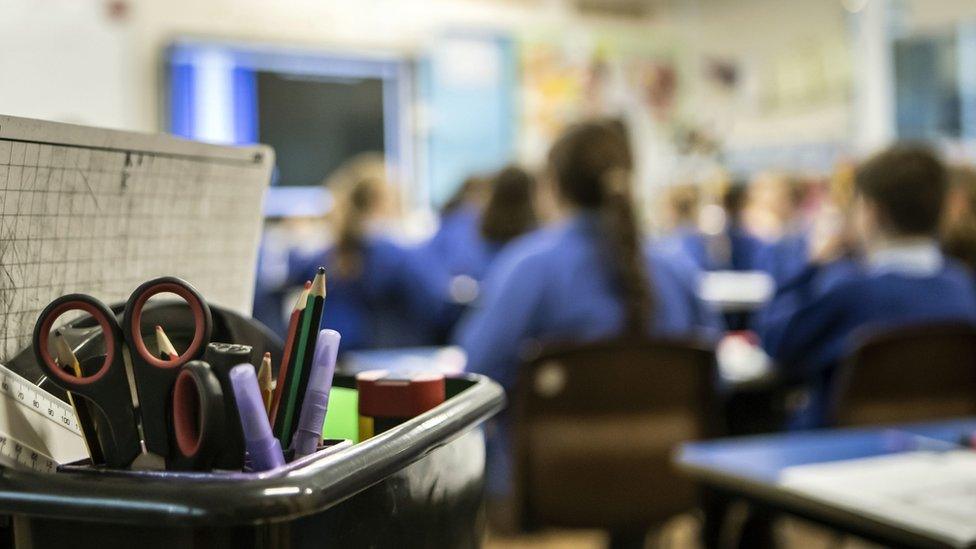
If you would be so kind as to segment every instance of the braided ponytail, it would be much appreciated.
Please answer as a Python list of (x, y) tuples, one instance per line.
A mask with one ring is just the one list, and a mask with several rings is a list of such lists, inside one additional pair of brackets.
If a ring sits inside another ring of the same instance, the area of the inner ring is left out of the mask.
[(596, 213), (599, 220), (600, 239), (609, 261), (612, 279), (619, 292), (624, 311), (624, 335), (631, 337), (645, 336), (654, 306), (649, 275), (646, 270), (640, 235), (634, 210), (630, 179), (632, 161), (626, 137), (619, 127), (608, 123), (588, 122), (569, 128), (554, 145), (549, 156), (549, 163), (563, 199), (573, 206)]
[(621, 169), (614, 169), (605, 173), (602, 180), (604, 198), (599, 209), (601, 224), (613, 262), (617, 284), (622, 289), (625, 315), (625, 335), (639, 337), (647, 333), (648, 316), (652, 308), (652, 298), (650, 292), (631, 194), (629, 173)]

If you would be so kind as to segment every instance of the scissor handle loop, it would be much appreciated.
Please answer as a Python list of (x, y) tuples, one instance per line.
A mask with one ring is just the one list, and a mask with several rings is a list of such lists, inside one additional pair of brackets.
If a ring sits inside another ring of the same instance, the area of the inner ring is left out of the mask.
[[(157, 368), (166, 369), (178, 367), (200, 356), (210, 339), (212, 328), (212, 315), (209, 307), (199, 292), (188, 283), (176, 277), (162, 277), (145, 282), (134, 291), (126, 303), (124, 317), (125, 335), (132, 350), (145, 362)], [(192, 341), (185, 351), (177, 357), (164, 360), (155, 356), (148, 350), (142, 335), (142, 315), (144, 306), (150, 298), (161, 293), (172, 293), (180, 297), (188, 304), (193, 316), (194, 330)]]
[(206, 362), (199, 361), (189, 361), (180, 371), (174, 383), (172, 398), (173, 424), (173, 435), (176, 445), (176, 454), (174, 463), (178, 468), (205, 469), (210, 467), (221, 439), (224, 423), (224, 407), (222, 390), (219, 381)]
[[(114, 314), (105, 304), (93, 297), (85, 294), (69, 294), (53, 300), (41, 313), (35, 325), (33, 341), (34, 352), (40, 365), (49, 376), (53, 376), (60, 381), (59, 385), (68, 390), (94, 383), (104, 377), (118, 358), (116, 353), (120, 348), (120, 328)], [(107, 356), (98, 371), (91, 375), (79, 377), (72, 374), (59, 367), (49, 351), (49, 341), (54, 322), (64, 314), (74, 310), (80, 310), (90, 315), (101, 327)]]

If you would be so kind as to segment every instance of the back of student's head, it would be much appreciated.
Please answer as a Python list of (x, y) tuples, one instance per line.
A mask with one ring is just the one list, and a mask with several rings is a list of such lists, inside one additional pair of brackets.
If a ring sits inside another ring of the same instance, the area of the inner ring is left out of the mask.
[(742, 221), (743, 214), (747, 203), (748, 193), (748, 182), (743, 179), (735, 179), (725, 188), (721, 198), (722, 208), (725, 210), (727, 222), (734, 225), (739, 225)]
[(874, 206), (878, 216), (878, 221), (884, 231), (897, 236), (931, 236), (937, 234), (948, 185), (948, 176), (946, 166), (934, 153), (924, 147), (900, 145), (890, 148), (870, 158), (857, 169), (855, 177), (856, 192)]
[(371, 220), (385, 214), (392, 208), (393, 194), (386, 176), (386, 167), (382, 157), (374, 154), (356, 156), (344, 164), (327, 180), (326, 185), (334, 197), (334, 215), (336, 274), (343, 277), (351, 277), (359, 274), (362, 267), (366, 233)]
[(950, 169), (950, 184), (940, 229), (943, 249), (947, 254), (961, 261), (972, 269), (976, 271), (976, 169), (969, 166), (955, 166)]
[(668, 190), (666, 198), (670, 217), (670, 221), (672, 228), (683, 226), (694, 226), (698, 220), (698, 216), (700, 200), (700, 192), (698, 187), (694, 184), (680, 184), (672, 187)]
[(952, 166), (949, 170), (949, 189), (947, 193), (947, 200), (943, 217), (943, 227), (946, 231), (956, 226), (965, 225), (976, 226), (976, 168), (969, 166)]
[(465, 206), (471, 206), (481, 209), (484, 205), (490, 190), (491, 183), (489, 178), (478, 174), (472, 174), (465, 179), (441, 208), (440, 213), (442, 217), (454, 212)]
[(488, 240), (495, 243), (503, 244), (536, 227), (538, 222), (534, 196), (535, 192), (535, 178), (528, 172), (516, 166), (508, 166), (500, 171), (492, 178), (491, 191), (481, 222), (481, 234)]
[(601, 233), (600, 242), (605, 245), (613, 278), (620, 292), (625, 312), (625, 329), (628, 335), (643, 335), (653, 305), (631, 193), (631, 174), (633, 162), (626, 136), (618, 124), (594, 121), (575, 125), (567, 129), (552, 147), (549, 154), (549, 168), (562, 202), (573, 208), (597, 213)]

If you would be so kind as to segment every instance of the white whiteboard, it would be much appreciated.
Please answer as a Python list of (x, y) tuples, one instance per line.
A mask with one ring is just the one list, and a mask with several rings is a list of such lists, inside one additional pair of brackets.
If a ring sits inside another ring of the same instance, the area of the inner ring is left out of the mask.
[(274, 160), (273, 151), (267, 146), (229, 147), (197, 143), (160, 135), (140, 134), (0, 116), (0, 364), (28, 346), (37, 315), (53, 299), (68, 292), (86, 292), (110, 304), (124, 300), (141, 283), (156, 276), (175, 275), (190, 281), (210, 302), (249, 314), (252, 302), (257, 250), (262, 223), (262, 203)]

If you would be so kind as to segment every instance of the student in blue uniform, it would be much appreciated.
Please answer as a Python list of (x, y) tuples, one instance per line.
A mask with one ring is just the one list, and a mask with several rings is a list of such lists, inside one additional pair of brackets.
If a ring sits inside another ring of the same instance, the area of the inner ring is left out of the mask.
[(757, 267), (771, 276), (777, 287), (782, 285), (802, 272), (809, 262), (809, 237), (806, 231), (795, 231), (784, 235), (774, 243), (765, 246), (758, 256)]
[(813, 265), (779, 289), (757, 325), (764, 348), (788, 376), (807, 383), (811, 391), (808, 405), (793, 418), (792, 428), (823, 426), (829, 413), (829, 397), (834, 374), (855, 330), (867, 326), (879, 327), (947, 320), (976, 321), (976, 297), (971, 277), (964, 269), (941, 253), (936, 238), (947, 185), (947, 171), (938, 158), (924, 149), (895, 147), (875, 156), (860, 167), (856, 173), (855, 234), (845, 240), (856, 243), (861, 259), (858, 263), (830, 260), (845, 248), (843, 237), (816, 253)]
[(490, 195), (480, 222), (479, 231), (484, 261), (483, 268), (474, 272), (472, 276), (480, 281), (492, 262), (505, 245), (538, 226), (538, 217), (535, 198), (536, 190), (536, 182), (534, 177), (522, 168), (515, 166), (507, 166), (492, 177)]
[(775, 175), (761, 181), (761, 192), (768, 210), (773, 210), (770, 215), (780, 218), (781, 233), (775, 241), (762, 247), (757, 256), (757, 267), (770, 274), (778, 287), (801, 272), (809, 261), (809, 227), (803, 211), (803, 204), (806, 189), (802, 181), (792, 177)]
[(416, 251), (400, 245), (388, 236), (387, 226), (395, 210), (395, 199), (378, 160), (357, 158), (342, 168), (341, 175), (331, 189), (336, 197), (335, 243), (327, 250), (312, 257), (294, 256), (290, 262), (289, 277), (291, 284), (296, 285), (311, 277), (317, 265), (325, 265), (327, 274), (327, 299), (324, 309), (322, 326), (342, 333), (342, 351), (383, 347), (400, 347), (432, 344), (447, 305), (448, 276), (434, 266), (428, 265)]
[[(467, 353), (469, 371), (485, 374), (511, 390), (516, 379), (520, 347), (531, 341), (586, 341), (625, 335), (690, 335), (715, 329), (719, 322), (716, 315), (698, 300), (695, 292), (696, 276), (653, 253), (645, 253), (636, 223), (630, 191), (631, 155), (624, 138), (615, 126), (594, 121), (569, 128), (550, 150), (548, 162), (549, 180), (567, 219), (556, 227), (541, 229), (519, 238), (503, 250), (487, 274), (478, 306), (461, 322), (456, 337)], [(489, 496), (503, 499), (510, 491), (506, 431), (501, 429), (488, 447)]]
[(486, 266), (486, 260), (479, 231), (483, 211), (490, 192), (491, 179), (481, 176), (470, 176), (462, 184), (458, 190), (440, 210), (440, 223), (437, 231), (424, 245), (421, 250), (427, 257), (429, 261), (435, 261), (452, 276), (466, 275), (475, 278), (475, 274), (483, 272)]
[(275, 239), (271, 238), (266, 230), (261, 239), (258, 256), (254, 299), (252, 313), (253, 318), (260, 321), (273, 332), (282, 338), (286, 337), (287, 325), (285, 318), (285, 295), (289, 289), (286, 284), (287, 271), (289, 260), (288, 250), (276, 245)]
[(676, 229), (672, 235), (662, 240), (662, 246), (675, 247), (681, 250), (697, 264), (700, 269), (708, 271), (749, 271), (758, 269), (760, 257), (764, 248), (764, 243), (758, 238), (749, 233), (742, 223), (742, 213), (746, 196), (746, 185), (737, 182), (728, 188), (722, 198), (722, 208), (725, 218), (722, 226), (713, 235), (694, 226), (687, 224)]

